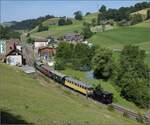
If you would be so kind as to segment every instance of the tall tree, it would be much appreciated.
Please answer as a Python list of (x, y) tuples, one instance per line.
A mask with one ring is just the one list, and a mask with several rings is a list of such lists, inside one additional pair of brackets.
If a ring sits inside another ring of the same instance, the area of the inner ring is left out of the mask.
[(150, 98), (150, 92), (149, 94), (150, 86), (150, 70), (147, 65), (145, 65), (144, 61), (145, 55), (146, 57), (145, 52), (144, 50), (140, 50), (138, 46), (134, 46), (128, 45), (130, 46), (125, 46), (121, 53), (120, 60), (120, 66), (117, 79), (117, 86), (118, 84), (121, 88), (121, 95), (127, 99), (134, 102), (136, 104), (141, 107), (147, 107), (149, 106)]
[(82, 33), (81, 33), (84, 37), (84, 39), (86, 39), (90, 38), (93, 34), (93, 33), (90, 28), (90, 24), (84, 23), (83, 26), (84, 24), (82, 31)]
[(78, 20), (82, 20), (83, 18), (82, 12), (81, 11), (78, 11), (74, 12), (75, 19)]
[(92, 63), (94, 71), (94, 76), (97, 78), (104, 79), (106, 80), (110, 78), (113, 72), (113, 67), (112, 52), (110, 50), (106, 49), (100, 49), (98, 50), (97, 50), (95, 55), (94, 56), (92, 60)]
[(104, 13), (108, 10), (107, 9), (105, 5), (102, 5), (100, 9), (99, 8), (99, 12)]

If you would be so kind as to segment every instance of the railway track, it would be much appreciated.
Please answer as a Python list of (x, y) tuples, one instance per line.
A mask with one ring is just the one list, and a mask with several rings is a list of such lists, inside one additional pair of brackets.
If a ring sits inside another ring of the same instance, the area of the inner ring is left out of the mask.
[[(113, 106), (114, 110), (115, 110), (121, 113), (127, 113), (129, 117), (135, 119), (139, 118), (139, 114), (138, 113), (128, 109), (124, 107), (114, 103), (111, 103), (113, 104), (109, 104)], [(142, 114), (142, 116), (143, 120), (147, 123), (150, 123), (150, 117), (144, 114)], [(44, 77), (42, 76), (46, 76), (45, 75), (37, 70), (36, 69), (36, 73), (41, 76)], [(79, 93), (75, 91), (74, 92), (71, 88), (70, 90), (67, 86), (67, 90), (69, 90), (71, 92), (78, 93), (79, 95)], [(93, 101), (95, 101), (102, 104), (101, 102), (95, 100)], [(81, 94), (80, 94), (81, 96), (85, 96)], [(93, 100), (94, 99), (90, 98), (91, 99)]]

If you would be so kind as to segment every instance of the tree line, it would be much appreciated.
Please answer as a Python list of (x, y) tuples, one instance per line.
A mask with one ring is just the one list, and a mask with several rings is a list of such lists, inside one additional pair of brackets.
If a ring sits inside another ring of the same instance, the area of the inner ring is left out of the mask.
[(99, 10), (99, 11), (102, 15), (101, 14), (102, 18), (101, 16), (102, 20), (108, 19), (106, 20), (111, 19), (113, 19), (115, 21), (120, 21), (126, 19), (124, 20), (129, 20), (130, 18), (130, 13), (132, 13), (146, 8), (150, 8), (150, 2), (141, 2), (143, 3), (138, 3), (133, 6), (127, 7), (121, 7), (118, 9), (113, 9), (109, 8), (108, 11), (105, 5), (102, 5), (100, 9)]
[(55, 16), (51, 15), (45, 15), (47, 16), (36, 18), (38, 19), (30, 19), (24, 20), (20, 22), (15, 22), (15, 24), (10, 27), (11, 29), (20, 30), (24, 29), (24, 30), (26, 29), (30, 30), (41, 24), (42, 22), (48, 19), (55, 18)]
[(22, 35), (18, 32), (16, 32), (12, 30), (8, 27), (3, 27), (1, 24), (0, 27), (0, 39), (5, 39), (16, 38), (20, 38), (20, 35)]
[(128, 100), (133, 102), (138, 106), (144, 108), (149, 107), (150, 101), (150, 92), (149, 94), (150, 86), (150, 68), (144, 62), (146, 55), (144, 50), (142, 50), (137, 46), (128, 45), (124, 47), (116, 61), (114, 60), (112, 51), (108, 49), (104, 48), (90, 47), (88, 45), (82, 44), (80, 43), (75, 45), (70, 43), (63, 42), (59, 44), (55, 58), (56, 63), (55, 64), (55, 68), (58, 69), (65, 69), (67, 66), (76, 70), (93, 70), (94, 76), (96, 79), (109, 80), (114, 81), (115, 84), (120, 87), (121, 91), (120, 93), (122, 97), (123, 97)]

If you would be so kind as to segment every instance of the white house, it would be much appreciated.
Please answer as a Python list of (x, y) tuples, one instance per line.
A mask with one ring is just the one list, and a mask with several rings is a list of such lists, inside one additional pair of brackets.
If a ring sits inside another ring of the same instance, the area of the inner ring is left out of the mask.
[(21, 52), (17, 49), (15, 49), (13, 50), (6, 55), (6, 59), (4, 60), (6, 60), (6, 64), (12, 65), (15, 66), (16, 65), (21, 66), (22, 64), (22, 56)]
[(47, 46), (48, 44), (48, 39), (38, 39), (36, 40), (35, 40), (34, 44), (34, 48), (37, 49), (41, 47)]

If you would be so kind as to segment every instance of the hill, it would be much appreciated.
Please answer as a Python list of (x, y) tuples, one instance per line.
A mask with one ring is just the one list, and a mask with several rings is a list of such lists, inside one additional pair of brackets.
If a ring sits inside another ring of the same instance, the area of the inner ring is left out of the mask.
[(42, 124), (46, 125), (51, 124), (60, 125), (64, 125), (68, 124), (73, 125), (99, 125), (99, 124), (104, 125), (140, 125), (140, 124), (133, 120), (124, 118), (119, 113), (115, 112), (111, 112), (107, 110), (105, 106), (94, 103), (82, 96), (71, 93), (60, 86), (54, 83), (46, 78), (46, 82), (43, 78), (35, 77), (27, 75), (18, 69), (0, 63), (0, 68), (2, 73), (0, 73), (1, 82), (0, 93), (0, 109), (4, 110), (8, 113), (14, 115), (12, 116), (17, 116), (18, 120), (20, 118), (29, 123), (37, 124), (41, 125)]
[(51, 35), (53, 37), (57, 38), (61, 36), (62, 36), (67, 33), (72, 33), (76, 31), (81, 32), (83, 25), (84, 20), (86, 22), (91, 22), (93, 18), (97, 18), (97, 13), (92, 13), (86, 16), (84, 16), (82, 21), (78, 21), (74, 19), (72, 19), (73, 23), (72, 25), (66, 25), (62, 26), (54, 25), (48, 25), (51, 24), (53, 21), (53, 23), (57, 23), (58, 19), (59, 18), (49, 19), (43, 22), (44, 27), (45, 26), (49, 26), (49, 30), (48, 31), (38, 32), (37, 31), (37, 27), (32, 30), (31, 31), (32, 35), (31, 33), (31, 37), (35, 38), (38, 37), (47, 37)]
[(96, 34), (91, 37), (90, 40), (91, 41), (95, 44), (99, 46), (105, 47), (113, 49), (115, 48), (116, 49), (121, 49), (124, 45), (131, 44), (138, 45), (147, 51), (149, 51), (149, 47), (148, 49), (147, 45), (150, 45), (150, 36), (149, 34), (150, 30), (147, 26), (146, 28), (144, 27), (138, 27), (134, 26), (136, 27), (122, 27), (115, 29)]

